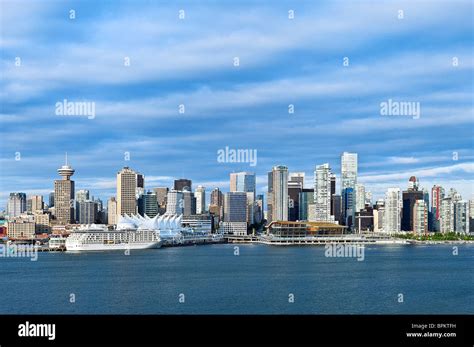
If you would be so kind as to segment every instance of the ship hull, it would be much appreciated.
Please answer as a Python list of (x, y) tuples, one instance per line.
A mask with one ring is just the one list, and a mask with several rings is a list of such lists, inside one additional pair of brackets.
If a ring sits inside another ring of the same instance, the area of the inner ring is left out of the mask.
[(149, 249), (153, 249), (160, 248), (162, 244), (162, 241), (156, 242), (134, 243), (108, 244), (79, 244), (75, 242), (66, 242), (66, 251), (72, 252), (83, 251), (101, 251), (124, 250), (132, 250)]

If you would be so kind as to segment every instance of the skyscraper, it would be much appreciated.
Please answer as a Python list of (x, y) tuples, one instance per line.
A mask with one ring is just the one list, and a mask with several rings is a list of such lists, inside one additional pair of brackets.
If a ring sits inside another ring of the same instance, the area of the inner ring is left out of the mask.
[(384, 221), (383, 223), (385, 232), (399, 232), (401, 227), (401, 203), (400, 188), (389, 188), (385, 195), (385, 202)]
[(33, 212), (33, 213), (37, 211), (42, 211), (44, 206), (43, 201), (43, 197), (40, 195), (32, 195), (27, 198), (27, 206), (29, 206), (29, 208), (27, 208), (28, 212)]
[(343, 202), (343, 210), (342, 212), (346, 225), (351, 226), (352, 221), (354, 220), (356, 207), (356, 195), (355, 197), (357, 180), (358, 168), (358, 157), (357, 153), (342, 152), (344, 153), (341, 156), (341, 194)]
[(54, 183), (55, 215), (57, 223), (64, 225), (74, 223), (74, 196), (75, 188), (74, 181), (70, 180), (70, 177), (74, 174), (75, 170), (70, 166), (68, 165), (67, 158), (67, 153), (65, 163), (62, 167), (57, 170), (59, 174), (63, 178), (60, 180), (55, 180)]
[(174, 190), (178, 191), (182, 191), (186, 189), (184, 188), (187, 188), (187, 190), (192, 191), (192, 181), (188, 179), (178, 179), (174, 181)]
[(79, 211), (80, 211), (78, 220), (80, 224), (92, 224), (96, 222), (97, 218), (97, 204), (93, 201), (88, 200), (84, 201), (80, 201), (79, 204)]
[(184, 216), (188, 216), (196, 214), (196, 199), (193, 192), (192, 192), (185, 187), (186, 188), (182, 191), (183, 199), (183, 214)]
[(151, 218), (155, 217), (158, 213), (158, 204), (156, 194), (157, 193), (149, 191), (144, 194), (140, 195), (139, 201), (138, 202), (138, 206), (139, 214), (143, 216), (147, 216)]
[(272, 193), (272, 220), (277, 221), (288, 221), (288, 167), (280, 165), (273, 167), (272, 172), (272, 182), (273, 186)]
[(227, 192), (224, 196), (224, 222), (246, 222), (247, 218), (247, 194), (244, 192)]
[(433, 231), (440, 231), (440, 221), (441, 213), (440, 215), (441, 209), (441, 202), (445, 195), (444, 188), (440, 186), (436, 185), (435, 184), (432, 188), (432, 201), (431, 205), (432, 219), (432, 227)]
[[(82, 202), (89, 201), (89, 195), (90, 195), (88, 190), (82, 189), (83, 190), (78, 190), (75, 195), (75, 204), (76, 208), (75, 215), (76, 221), (80, 221), (81, 207), (80, 203)], [(80, 223), (83, 224), (88, 224), (86, 223)], [(81, 206), (85, 206), (87, 205), (83, 205)]]
[(167, 195), (166, 215), (167, 214), (179, 214), (177, 215), (183, 214), (184, 210), (184, 203), (183, 192), (175, 190), (170, 190)]
[(125, 214), (130, 215), (137, 213), (136, 190), (137, 186), (137, 173), (128, 167), (125, 167), (117, 173), (117, 215), (121, 216)]
[(314, 205), (314, 189), (309, 189), (305, 188), (300, 192), (299, 197), (299, 220), (306, 221), (310, 220), (309, 219), (309, 205)]
[(117, 223), (117, 202), (115, 198), (116, 197), (112, 197), (110, 198), (109, 198), (107, 206), (108, 218), (108, 224), (111, 225), (116, 225)]
[(24, 193), (18, 193), (14, 192), (16, 193), (10, 193), (7, 208), (7, 213), (10, 218), (17, 217), (22, 213), (26, 211), (26, 194)]
[[(402, 195), (403, 205), (401, 225), (401, 231), (414, 231), (413, 216), (414, 206), (416, 201), (424, 199), (423, 191), (418, 190), (418, 181), (415, 176), (411, 176), (409, 180), (408, 188), (405, 192), (404, 190)], [(426, 208), (428, 206), (424, 205)]]
[(301, 189), (304, 189), (305, 173), (303, 172), (293, 172), (289, 174), (289, 182), (296, 182), (300, 183)]
[(470, 214), (469, 213), (469, 204), (466, 200), (461, 200), (454, 203), (454, 231), (458, 233), (468, 234), (469, 232)]
[(267, 190), (267, 213), (266, 215), (267, 223), (270, 223), (273, 219), (273, 171), (269, 171), (267, 174), (268, 179)]
[(291, 221), (296, 221), (300, 219), (299, 214), (299, 196), (302, 191), (302, 185), (300, 181), (292, 181), (291, 178), (288, 182), (288, 189), (289, 205), (288, 220)]
[(198, 214), (202, 214), (206, 212), (206, 188), (200, 185), (196, 189), (195, 193), (196, 203), (196, 213)]
[(250, 192), (255, 194), (256, 190), (256, 182), (255, 173), (245, 172), (240, 172), (236, 173), (230, 173), (230, 192)]
[(446, 197), (441, 200), (440, 209), (440, 216), (439, 220), (440, 224), (440, 230), (442, 233), (446, 233), (453, 232), (454, 230), (454, 205), (452, 197)]
[(426, 234), (428, 231), (428, 207), (425, 200), (416, 200), (413, 207), (413, 232), (420, 234)]
[(323, 221), (330, 222), (334, 221), (334, 217), (330, 215), (331, 207), (331, 179), (332, 175), (330, 167), (328, 163), (321, 165), (317, 166), (314, 173), (314, 192), (315, 214), (315, 221)]

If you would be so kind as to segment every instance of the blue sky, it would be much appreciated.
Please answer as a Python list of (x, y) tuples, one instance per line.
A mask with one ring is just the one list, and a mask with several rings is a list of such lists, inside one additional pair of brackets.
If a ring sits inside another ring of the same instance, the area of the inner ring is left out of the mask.
[[(284, 164), (292, 171), (304, 171), (310, 187), (315, 166), (328, 162), (336, 174), (340, 174), (340, 155), (345, 150), (359, 153), (359, 180), (379, 198), (389, 186), (405, 187), (411, 174), (419, 177), (421, 186), (429, 188), (436, 183), (448, 188), (455, 187), (465, 199), (473, 198), (474, 146), (473, 87), (473, 1), (287, 1), (182, 2), (160, 1), (7, 1), (1, 0), (1, 62), (0, 207), (4, 207), (8, 192), (20, 191), (32, 194), (48, 194), (67, 150), (77, 189), (89, 189), (93, 195), (106, 199), (115, 194), (115, 174), (122, 166), (129, 166), (144, 174), (147, 188), (171, 184), (174, 178), (185, 177), (208, 188), (218, 187), (228, 191), (230, 171), (256, 171), (259, 192), (267, 191), (266, 173), (273, 165)], [(96, 102), (96, 118), (55, 115), (55, 103), (63, 100)], [(380, 103), (388, 100), (420, 102), (422, 117), (380, 116)], [(258, 165), (252, 168), (248, 163), (217, 163), (217, 150), (227, 147), (238, 149), (257, 149)], [(76, 10), (76, 20), (69, 19), (69, 9)], [(178, 104), (186, 105), (185, 115), (178, 112)], [(240, 57), (240, 67), (233, 66), (233, 57)], [(295, 114), (288, 114), (288, 104), (294, 104)], [(181, 8), (185, 11), (185, 20), (177, 18)], [(288, 19), (289, 9), (295, 10), (295, 19)], [(15, 57), (21, 57), (21, 66), (15, 66)], [(131, 66), (124, 66), (124, 57), (129, 57)], [(349, 57), (349, 66), (343, 66), (343, 57)], [(124, 161), (124, 152), (130, 152), (130, 161)], [(15, 152), (21, 152), (21, 160), (15, 160)], [(453, 67), (453, 57), (458, 59), (458, 65)], [(458, 152), (458, 160), (453, 160), (453, 152)], [(405, 17), (398, 19), (400, 9)]]

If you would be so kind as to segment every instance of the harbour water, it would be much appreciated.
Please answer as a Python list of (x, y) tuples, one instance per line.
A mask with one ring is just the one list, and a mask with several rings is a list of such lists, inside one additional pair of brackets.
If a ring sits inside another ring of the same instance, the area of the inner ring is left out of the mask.
[(129, 256), (120, 251), (89, 253), (39, 252), (37, 262), (24, 258), (0, 258), (0, 314), (316, 314), (474, 314), (474, 245), (457, 245), (457, 255), (453, 254), (453, 245), (366, 245), (363, 261), (346, 257), (325, 257), (325, 246), (289, 246), (283, 247), (254, 244), (217, 244), (213, 245), (165, 248), (154, 250), (131, 251)]

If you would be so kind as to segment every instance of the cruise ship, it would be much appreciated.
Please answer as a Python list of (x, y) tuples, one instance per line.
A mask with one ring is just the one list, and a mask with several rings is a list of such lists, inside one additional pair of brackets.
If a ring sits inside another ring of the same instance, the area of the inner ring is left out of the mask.
[(130, 223), (130, 221), (121, 217), (115, 229), (110, 231), (106, 225), (94, 225), (96, 224), (82, 226), (72, 231), (66, 241), (65, 245), (67, 251), (95, 251), (118, 250), (135, 250), (140, 249), (161, 248), (162, 242), (159, 233), (154, 228), (149, 226), (154, 225), (154, 219), (147, 218), (136, 223)]

